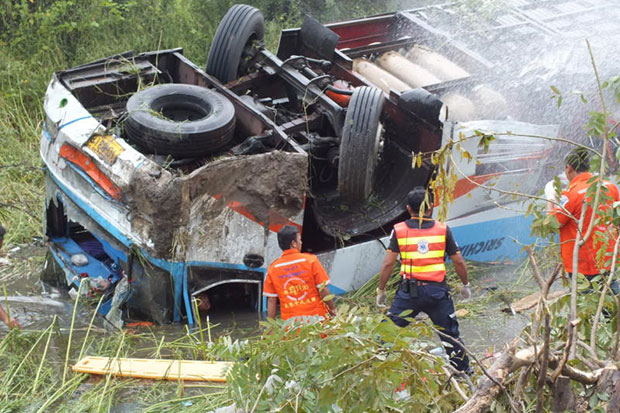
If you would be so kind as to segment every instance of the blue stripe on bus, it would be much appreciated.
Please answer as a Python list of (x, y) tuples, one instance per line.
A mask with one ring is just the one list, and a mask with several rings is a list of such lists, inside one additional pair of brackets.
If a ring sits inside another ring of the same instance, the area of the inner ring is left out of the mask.
[(78, 118), (77, 118), (61, 125), (58, 129), (59, 130), (65, 127), (82, 120), (89, 119), (94, 119), (93, 117), (89, 115), (90, 116), (86, 116)]

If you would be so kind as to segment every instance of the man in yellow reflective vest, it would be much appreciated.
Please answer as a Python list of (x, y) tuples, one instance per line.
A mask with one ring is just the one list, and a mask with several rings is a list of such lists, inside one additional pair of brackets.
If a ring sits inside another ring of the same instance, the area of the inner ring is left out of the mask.
[[(445, 255), (450, 257), (463, 284), (462, 296), (467, 299), (471, 297), (471, 290), (468, 283), (467, 268), (464, 260), (448, 226), (430, 218), (433, 202), (432, 195), (421, 187), (415, 187), (408, 195), (407, 209), (412, 218), (395, 225), (381, 270), (376, 300), (378, 306), (385, 307), (386, 294), (385, 287), (393, 271), (395, 261), (400, 253), (401, 261), (400, 275), (401, 281), (388, 315), (395, 324), (405, 328), (411, 321), (398, 316), (407, 310), (413, 310), (406, 317), (414, 317), (421, 312), (425, 312), (442, 333), (440, 337), (452, 364), (459, 371), (471, 374), (472, 370), (467, 356), (462, 346), (453, 303), (448, 286), (445, 280)], [(422, 206), (424, 214), (420, 215)]]

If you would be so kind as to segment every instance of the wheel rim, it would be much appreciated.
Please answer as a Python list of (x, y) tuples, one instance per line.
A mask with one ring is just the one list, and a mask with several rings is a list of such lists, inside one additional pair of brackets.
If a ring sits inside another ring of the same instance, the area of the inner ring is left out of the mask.
[(375, 171), (380, 159), (381, 149), (382, 145), (381, 144), (383, 139), (384, 129), (383, 125), (379, 122), (375, 136), (373, 152), (374, 156), (371, 157), (369, 167), (369, 171), (370, 176), (366, 184), (366, 193), (370, 196), (373, 191)]
[(250, 38), (246, 44), (245, 44), (241, 54), (237, 73), (237, 77), (240, 77), (250, 73), (251, 66), (254, 59), (258, 54), (261, 47), (261, 43), (258, 39), (255, 32)]

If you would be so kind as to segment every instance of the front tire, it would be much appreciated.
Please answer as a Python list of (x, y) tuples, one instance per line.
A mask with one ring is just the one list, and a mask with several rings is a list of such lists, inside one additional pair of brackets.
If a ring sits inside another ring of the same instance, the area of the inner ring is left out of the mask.
[(380, 89), (364, 86), (354, 90), (347, 111), (339, 151), (338, 188), (341, 198), (346, 202), (352, 203), (366, 200), (371, 193), (374, 180), (374, 173), (377, 163), (380, 141), (383, 129), (380, 120), (384, 102), (383, 93)]

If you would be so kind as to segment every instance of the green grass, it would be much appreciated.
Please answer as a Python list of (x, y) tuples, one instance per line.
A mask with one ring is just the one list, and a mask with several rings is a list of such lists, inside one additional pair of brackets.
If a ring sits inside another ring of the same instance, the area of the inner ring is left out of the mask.
[[(88, 336), (73, 334), (73, 326), (68, 334), (60, 330), (55, 318), (45, 331), (27, 331), (13, 330), (0, 340), (0, 361), (3, 367), (0, 377), (0, 412), (34, 411), (97, 412), (110, 411), (111, 407), (127, 405), (134, 411), (163, 411), (182, 408), (186, 402), (191, 401), (192, 411), (206, 411), (231, 403), (222, 385), (204, 383), (200, 386), (172, 381), (135, 380), (105, 376), (101, 377), (72, 372), (70, 368), (79, 358), (80, 346), (84, 347), (86, 355), (117, 357), (131, 357), (137, 349), (155, 345), (155, 335), (137, 334), (128, 335), (125, 331), (111, 335), (104, 335), (99, 328)], [(160, 350), (165, 358), (190, 358), (196, 342), (195, 334), (188, 334), (171, 343), (165, 342)], [(184, 342), (184, 351), (179, 351), (180, 341)]]
[(42, 209), (43, 177), (38, 147), (41, 115), (35, 114), (30, 114), (26, 108), (24, 89), (28, 87), (28, 80), (23, 80), (16, 85), (14, 93), (9, 95), (0, 95), (0, 133), (3, 138), (0, 146), (0, 220), (8, 230), (6, 238), (7, 242), (25, 242), (33, 235), (40, 233), (40, 222)]

